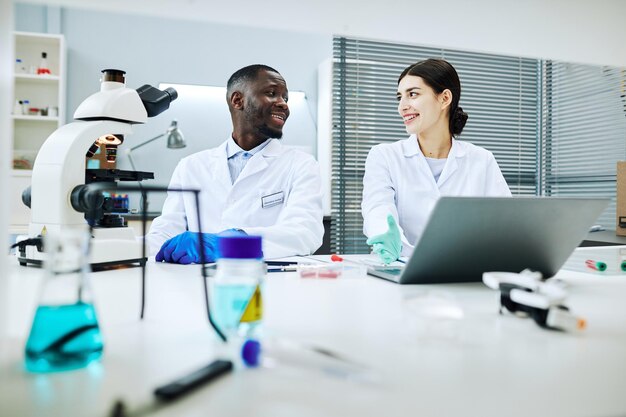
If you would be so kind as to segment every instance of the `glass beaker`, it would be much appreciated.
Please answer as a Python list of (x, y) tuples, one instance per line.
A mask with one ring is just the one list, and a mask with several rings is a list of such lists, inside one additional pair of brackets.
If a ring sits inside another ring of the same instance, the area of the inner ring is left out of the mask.
[(89, 268), (88, 258), (89, 236), (86, 230), (67, 230), (56, 234), (48, 233), (44, 238), (44, 248), (46, 255), (44, 263), (44, 279), (38, 305), (25, 349), (25, 365), (27, 370), (33, 372), (53, 372), (81, 368), (100, 358), (103, 350), (103, 344), (97, 317), (88, 280)]

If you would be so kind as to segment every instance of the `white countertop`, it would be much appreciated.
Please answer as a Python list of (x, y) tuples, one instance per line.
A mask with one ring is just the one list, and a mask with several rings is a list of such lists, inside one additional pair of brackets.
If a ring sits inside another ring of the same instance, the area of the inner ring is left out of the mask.
[[(541, 329), (530, 319), (498, 314), (497, 294), (480, 283), (402, 286), (372, 277), (303, 280), (294, 273), (269, 273), (265, 286), (264, 317), (267, 353), (263, 368), (237, 370), (150, 415), (161, 416), (379, 416), (383, 415), (490, 416), (581, 416), (626, 414), (626, 306), (626, 272), (601, 275), (562, 270), (557, 276), (569, 282), (569, 308), (587, 320), (588, 328), (579, 335)], [(34, 311), (42, 270), (20, 267), (11, 259), (10, 276), (11, 337), (3, 342), (0, 360), (0, 416), (106, 416), (116, 399), (123, 399), (133, 415), (152, 404), (154, 388), (230, 353), (214, 334), (206, 318), (199, 267), (148, 263), (146, 319), (139, 321), (140, 268), (92, 273), (92, 281), (105, 347), (102, 361), (82, 370), (47, 374), (28, 374), (23, 369), (23, 349)], [(365, 368), (349, 365), (303, 349), (276, 349), (276, 338), (298, 345), (315, 345), (364, 364)], [(579, 250), (574, 255), (584, 258), (596, 253)]]

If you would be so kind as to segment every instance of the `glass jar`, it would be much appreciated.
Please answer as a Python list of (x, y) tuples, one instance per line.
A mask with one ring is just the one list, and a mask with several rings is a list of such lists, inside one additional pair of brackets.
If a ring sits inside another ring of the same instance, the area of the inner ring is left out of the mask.
[(39, 300), (25, 349), (25, 365), (27, 370), (33, 372), (53, 372), (81, 368), (100, 358), (103, 350), (103, 343), (89, 283), (88, 247), (90, 237), (86, 229), (66, 230), (59, 233), (48, 233), (44, 238), (44, 249), (46, 256), (44, 263), (44, 279)]
[(219, 250), (215, 274), (212, 280), (212, 302), (213, 316), (219, 328), (229, 335), (237, 335), (243, 337), (251, 336), (262, 320), (262, 289), (266, 271), (265, 265), (262, 257), (262, 240), (260, 236), (226, 236), (220, 238), (218, 242)]

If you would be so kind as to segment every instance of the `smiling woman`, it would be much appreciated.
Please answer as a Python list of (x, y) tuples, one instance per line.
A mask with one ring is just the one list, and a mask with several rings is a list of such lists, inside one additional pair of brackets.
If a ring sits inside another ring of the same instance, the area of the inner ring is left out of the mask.
[(410, 136), (407, 140), (373, 146), (366, 159), (363, 186), (362, 214), (367, 242), (386, 264), (391, 263), (402, 255), (409, 256), (420, 237), (437, 200), (442, 196), (512, 196), (492, 153), (468, 142), (460, 141), (454, 138), (461, 133), (469, 116), (458, 106), (461, 95), (461, 84), (455, 68), (443, 59), (428, 59), (409, 66), (399, 75), (397, 93), (398, 111)]
[[(409, 63), (434, 57), (444, 58), (454, 66), (460, 77), (463, 87), (459, 103), (470, 117), (458, 138), (482, 147), (493, 153), (512, 193), (517, 196), (607, 197), (614, 200), (596, 222), (608, 229), (615, 227), (615, 169), (617, 161), (626, 159), (624, 89), (626, 74), (624, 68), (601, 65), (588, 65), (507, 55), (501, 55), (352, 38), (335, 37), (334, 46), (335, 63), (328, 70), (327, 85), (333, 85), (333, 95), (327, 101), (333, 110), (326, 117), (333, 130), (327, 134), (332, 196), (331, 209), (333, 217), (331, 240), (332, 252), (361, 253), (369, 249), (363, 236), (363, 219), (360, 212), (354, 209), (360, 203), (366, 156), (372, 146), (383, 143), (392, 143), (405, 136), (406, 125), (398, 122), (397, 104), (393, 102), (398, 90), (397, 77)], [(581, 117), (580, 109), (593, 109)], [(431, 159), (432, 164), (442, 163), (440, 159)], [(591, 153), (580, 149), (594, 149)], [(581, 61), (586, 52), (581, 51)]]
[(430, 134), (429, 130), (441, 123), (439, 130), (445, 130), (447, 125), (447, 132), (443, 132), (445, 147), (439, 150), (439, 156), (434, 155), (432, 151), (428, 155), (437, 158), (444, 158), (449, 150), (447, 146), (449, 135), (456, 137), (461, 134), (467, 120), (468, 116), (459, 105), (461, 90), (460, 81), (455, 69), (447, 61), (439, 59), (429, 59), (404, 69), (398, 80), (398, 91), (396, 95), (398, 102), (398, 110), (403, 119), (408, 133), (418, 135), (420, 146), (424, 152)]

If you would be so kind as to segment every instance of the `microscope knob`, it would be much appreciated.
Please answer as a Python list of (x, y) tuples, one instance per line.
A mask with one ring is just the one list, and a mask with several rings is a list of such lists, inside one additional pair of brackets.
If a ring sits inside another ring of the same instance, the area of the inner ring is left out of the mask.
[(101, 190), (96, 190), (86, 185), (77, 185), (72, 191), (70, 198), (71, 204), (74, 209), (79, 212), (86, 213), (97, 210), (101, 208), (105, 200)]
[(28, 186), (22, 193), (22, 197), (21, 195), (22, 201), (27, 207), (31, 208), (31, 186)]

